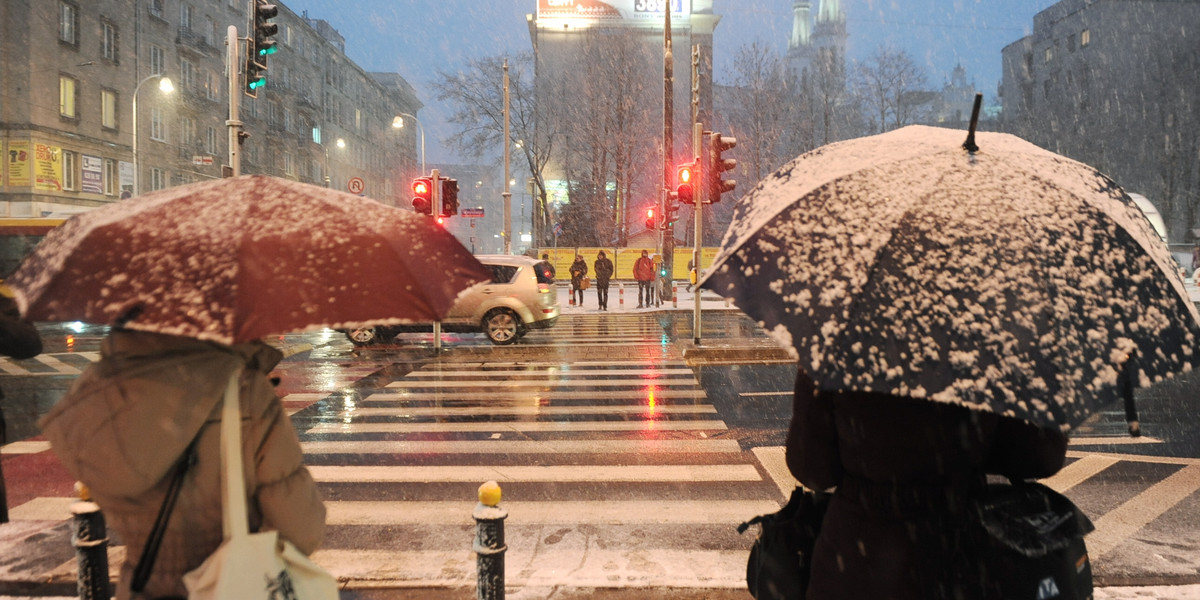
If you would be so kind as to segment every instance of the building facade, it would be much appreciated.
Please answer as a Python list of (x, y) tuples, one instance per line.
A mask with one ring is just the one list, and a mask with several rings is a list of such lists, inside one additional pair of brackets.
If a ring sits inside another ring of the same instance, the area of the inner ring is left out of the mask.
[(1035, 15), (1032, 33), (1002, 49), (1003, 73), (1000, 88), (1003, 128), (1043, 147), (1096, 167), (1130, 192), (1142, 193), (1155, 204), (1167, 223), (1169, 242), (1191, 244), (1200, 206), (1200, 173), (1194, 164), (1200, 152), (1200, 118), (1195, 91), (1200, 83), (1200, 49), (1193, 36), (1200, 27), (1200, 0), (1064, 0)]
[[(251, 0), (18, 0), (0, 3), (0, 141), (6, 164), (0, 174), (0, 216), (18, 217), (76, 213), (130, 195), (223, 176), (229, 163), (229, 93), (238, 94), (246, 136), (241, 145), (241, 172), (272, 175), (347, 190), (353, 177), (362, 181), (364, 194), (390, 204), (408, 205), (407, 181), (418, 172), (416, 129), (394, 129), (392, 120), (401, 113), (416, 115), (421, 106), (411, 86), (397, 75), (367, 73), (346, 57), (343, 38), (324, 21), (296, 14), (278, 2), (278, 52), (269, 58), (266, 84), (253, 99), (244, 95), (240, 76), (232, 89), (226, 72), (227, 30), (233, 25), (244, 38), (250, 23)], [(159, 86), (164, 77), (173, 84), (173, 91), (162, 91)], [(239, 41), (239, 54), (244, 58), (245, 44)]]

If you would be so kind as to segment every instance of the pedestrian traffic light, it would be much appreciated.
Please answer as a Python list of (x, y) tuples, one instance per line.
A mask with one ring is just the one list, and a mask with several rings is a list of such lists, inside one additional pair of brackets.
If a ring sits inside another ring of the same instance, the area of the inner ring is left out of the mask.
[(655, 208), (648, 208), (646, 211), (645, 227), (652, 230), (657, 228), (656, 213)]
[(448, 178), (440, 179), (442, 209), (439, 216), (446, 217), (457, 215), (459, 211), (458, 193), (459, 189), (458, 183), (456, 179)]
[(693, 180), (695, 175), (695, 163), (686, 163), (678, 167), (677, 176), (676, 198), (681, 202), (689, 204), (695, 204)]
[(678, 216), (678, 204), (673, 202), (668, 202), (665, 208), (662, 229), (666, 230), (674, 227), (676, 221)]
[(708, 194), (706, 199), (708, 203), (720, 202), (722, 194), (736, 189), (736, 180), (722, 180), (722, 173), (736, 168), (737, 164), (736, 159), (722, 157), (722, 153), (737, 146), (736, 138), (724, 136), (717, 132), (713, 132), (709, 138), (708, 162), (703, 171), (703, 176), (705, 180)]
[(427, 215), (432, 215), (433, 199), (432, 178), (423, 176), (414, 179), (412, 183), (413, 196), (412, 205), (416, 212)]

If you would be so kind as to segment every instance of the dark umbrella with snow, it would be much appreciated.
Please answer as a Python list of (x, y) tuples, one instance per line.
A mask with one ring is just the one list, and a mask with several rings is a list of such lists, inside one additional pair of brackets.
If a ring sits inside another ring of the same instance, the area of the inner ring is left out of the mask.
[(1141, 386), (1193, 367), (1200, 328), (1198, 316), (1166, 249), (1141, 211), (1115, 183), (1094, 169), (1005, 134), (978, 133), (976, 152), (964, 148), (962, 131), (914, 126), (880, 135), (833, 144), (802, 155), (773, 174), (740, 201), (717, 258), (700, 285), (729, 298), (792, 351), (820, 388), (868, 390), (954, 403), (1064, 429), (1081, 422), (1098, 407), (1118, 399), (1118, 372), (1125, 357), (1136, 351), (1135, 377)]
[(428, 218), (367, 199), (316, 186), (265, 176), (243, 176), (175, 187), (100, 208), (73, 217), (49, 234), (8, 281), (25, 316), (38, 321), (76, 320), (106, 325), (133, 314), (129, 328), (192, 337), (230, 344), (279, 333), (329, 326), (339, 328), (375, 323), (432, 322), (443, 318), (463, 290), (490, 279), (490, 272), (451, 235)]

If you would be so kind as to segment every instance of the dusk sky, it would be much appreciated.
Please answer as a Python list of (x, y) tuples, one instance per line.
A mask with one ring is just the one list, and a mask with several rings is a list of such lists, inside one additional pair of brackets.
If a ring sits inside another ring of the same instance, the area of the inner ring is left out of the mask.
[[(399, 72), (414, 86), (425, 105), (418, 116), (425, 127), (428, 163), (456, 162), (460, 159), (439, 142), (450, 133), (444, 123), (446, 111), (438, 106), (432, 93), (420, 93), (438, 69), (453, 70), (470, 58), (528, 51), (531, 46), (525, 15), (536, 12), (537, 0), (282, 0), (293, 11), (330, 22), (345, 38), (347, 55), (368, 71)], [(905, 49), (926, 70), (929, 86), (940, 88), (956, 64), (962, 63), (967, 73), (989, 102), (994, 100), (1001, 72), (1001, 49), (1030, 32), (1034, 14), (1054, 4), (1053, 0), (840, 0), (847, 17), (849, 58), (862, 59), (883, 44)], [(740, 47), (757, 40), (785, 52), (792, 25), (792, 0), (714, 0), (714, 11), (721, 16), (714, 40), (715, 80), (720, 83), (729, 81), (733, 58)], [(813, 0), (814, 14), (820, 0)]]

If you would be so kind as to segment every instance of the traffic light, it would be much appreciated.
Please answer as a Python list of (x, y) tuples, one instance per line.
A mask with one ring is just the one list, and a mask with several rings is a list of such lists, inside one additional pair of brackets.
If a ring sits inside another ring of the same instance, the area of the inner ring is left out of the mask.
[(676, 196), (679, 201), (684, 203), (691, 204), (695, 203), (693, 180), (695, 176), (695, 163), (688, 163), (679, 166), (677, 173), (677, 181)]
[(412, 186), (413, 193), (412, 206), (416, 212), (427, 215), (432, 215), (433, 198), (432, 179), (424, 176), (413, 179)]
[(453, 216), (458, 214), (459, 208), (458, 196), (459, 188), (457, 180), (449, 177), (444, 179), (440, 179), (442, 208), (440, 216), (445, 217)]
[(707, 154), (708, 162), (703, 171), (703, 176), (705, 180), (708, 194), (706, 201), (710, 203), (720, 202), (722, 194), (736, 189), (736, 180), (722, 180), (722, 173), (736, 168), (737, 164), (736, 159), (722, 157), (722, 153), (737, 146), (736, 138), (724, 136), (717, 132), (713, 132), (709, 138), (709, 150)]
[(646, 211), (645, 227), (652, 230), (657, 228), (656, 212), (654, 208), (648, 208)]
[(249, 34), (250, 40), (246, 62), (246, 95), (257, 98), (257, 89), (266, 85), (267, 57), (277, 51), (276, 42), (270, 38), (278, 33), (278, 25), (268, 21), (278, 15), (278, 8), (274, 4), (270, 4), (265, 0), (255, 0), (252, 18), (251, 30)]
[(668, 202), (665, 208), (662, 229), (668, 229), (673, 228), (678, 216), (678, 204), (673, 202)]

